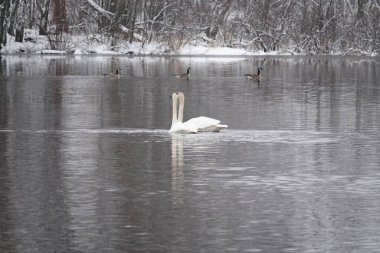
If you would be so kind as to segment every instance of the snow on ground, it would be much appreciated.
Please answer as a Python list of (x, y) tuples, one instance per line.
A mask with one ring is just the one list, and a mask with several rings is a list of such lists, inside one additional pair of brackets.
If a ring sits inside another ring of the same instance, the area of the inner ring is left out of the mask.
[(196, 46), (186, 45), (179, 50), (178, 54), (183, 55), (196, 55), (215, 56), (219, 55), (230, 56), (234, 56), (239, 55), (243, 56), (248, 55), (259, 55), (264, 54), (266, 53), (260, 51), (254, 52), (250, 52), (244, 49), (235, 48), (223, 47), (214, 47), (200, 46)]
[[(261, 55), (269, 55), (261, 51), (251, 52), (244, 49), (223, 47), (211, 47), (200, 45), (195, 46), (187, 45), (183, 47), (176, 52), (174, 52), (164, 45), (155, 42), (145, 45), (139, 42), (137, 42), (130, 44), (126, 42), (112, 47), (108, 45), (97, 42), (90, 41), (85, 39), (81, 41), (76, 38), (76, 40), (68, 44), (68, 48), (66, 51), (54, 50), (49, 49), (50, 47), (48, 40), (39, 38), (30, 43), (30, 41), (21, 43), (15, 42), (13, 37), (9, 36), (8, 42), (5, 47), (1, 50), (1, 53), (6, 54), (24, 53), (35, 54), (70, 54), (81, 55), (92, 54), (115, 55), (178, 55), (201, 56), (199, 55), (208, 56), (238, 56)], [(271, 55), (276, 54), (280, 54), (277, 52), (272, 52)], [(281, 53), (283, 55), (288, 53)]]
[[(186, 45), (176, 51), (168, 49), (169, 47), (161, 43), (153, 42), (149, 44), (143, 44), (140, 42), (135, 42), (131, 44), (125, 41), (121, 41), (114, 46), (110, 45), (109, 38), (100, 35), (84, 36), (71, 36), (67, 35), (63, 37), (63, 46), (67, 50), (52, 50), (47, 36), (38, 35), (38, 31), (32, 30), (26, 30), (23, 43), (16, 42), (14, 37), (8, 35), (8, 42), (1, 50), (0, 54), (15, 54), (19, 53), (34, 54), (67, 54), (84, 55), (88, 54), (107, 55), (175, 55), (198, 56), (241, 56), (264, 55), (294, 55), (295, 53), (288, 51), (276, 51), (267, 53), (262, 51), (250, 51), (240, 48), (218, 47), (211, 47), (204, 44), (199, 44)], [(377, 54), (368, 52), (361, 52), (361, 55), (374, 56), (378, 56)]]

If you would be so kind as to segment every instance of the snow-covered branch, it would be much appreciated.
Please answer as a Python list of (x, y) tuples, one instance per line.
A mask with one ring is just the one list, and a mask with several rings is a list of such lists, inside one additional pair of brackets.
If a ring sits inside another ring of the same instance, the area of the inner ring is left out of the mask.
[(102, 8), (92, 0), (87, 0), (87, 1), (90, 5), (93, 8), (99, 13), (104, 16), (110, 18), (115, 16), (115, 14), (103, 9), (104, 8)]
[(177, 2), (172, 2), (174, 3), (171, 3), (163, 7), (158, 13), (152, 20), (153, 21), (154, 21), (160, 16), (163, 11), (172, 5), (176, 3)]
[[(112, 21), (112, 17), (113, 19), (115, 16), (115, 14), (103, 9), (92, 0), (87, 0), (87, 1), (93, 9), (94, 9), (103, 16), (107, 18), (108, 20)], [(121, 24), (118, 25), (118, 26), (120, 30), (126, 33), (129, 33), (130, 31), (128, 28)], [(133, 33), (133, 36), (135, 40), (142, 41), (143, 39), (144, 38), (140, 35), (136, 33)]]
[[(142, 46), (152, 43), (158, 43), (169, 48), (177, 49), (187, 43), (192, 44), (227, 45), (233, 47), (246, 47), (263, 50), (279, 50), (294, 49), (310, 53), (355, 52), (351, 48), (371, 52), (380, 52), (380, 32), (380, 0), (282, 0), (260, 1), (206, 0), (189, 1), (175, 0), (161, 1), (139, 0), (86, 0), (82, 1), (68, 0), (14, 0), (10, 1), (0, 1), (0, 12), (2, 20), (0, 30), (0, 44), (6, 45), (8, 35), (19, 35), (27, 27), (38, 31), (39, 35), (50, 37), (56, 46), (60, 47), (63, 38), (52, 38), (62, 31), (69, 37), (75, 35), (84, 35), (88, 38), (96, 38), (97, 43), (111, 44), (113, 48), (118, 43), (141, 41)], [(103, 34), (97, 36), (98, 31), (104, 31), (107, 28), (111, 39)], [(54, 33), (50, 33), (48, 28), (56, 27)], [(59, 4), (67, 3), (64, 8)]]

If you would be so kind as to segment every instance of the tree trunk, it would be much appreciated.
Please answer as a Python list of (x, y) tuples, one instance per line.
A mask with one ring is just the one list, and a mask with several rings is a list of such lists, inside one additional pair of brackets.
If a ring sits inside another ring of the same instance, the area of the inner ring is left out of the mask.
[(38, 0), (36, 2), (38, 8), (40, 12), (40, 16), (39, 31), (39, 35), (47, 35), (47, 30), (49, 13), (50, 5), (51, 0), (47, 0), (42, 3)]
[(263, 11), (263, 19), (264, 23), (268, 23), (267, 22), (268, 17), (271, 4), (271, 0), (265, 0)]
[(54, 23), (57, 27), (57, 32), (63, 32), (67, 33), (69, 31), (68, 27), (68, 23), (66, 9), (66, 0), (54, 0), (53, 2), (54, 6), (53, 15), (53, 25)]
[(22, 28), (16, 28), (15, 41), (18, 42), (23, 42), (24, 34), (24, 26), (20, 27)]
[(138, 0), (134, 2), (133, 11), (132, 9), (131, 19), (129, 21), (129, 31), (130, 29), (129, 38), (129, 43), (132, 43), (134, 38), (134, 36), (135, 24), (139, 7), (142, 1)]
[(10, 1), (8, 0), (0, 0), (0, 6), (2, 6), (2, 8), (0, 10), (0, 48), (1, 50), (3, 46), (6, 45), (7, 41), (7, 26), (8, 22), (9, 12)]
[(17, 0), (14, 2), (14, 6), (11, 13), (10, 18), (9, 24), (8, 33), (9, 34), (13, 36), (15, 35), (15, 31), (14, 33), (15, 27), (16, 15), (20, 4), (20, 0)]
[(357, 13), (357, 18), (360, 19), (364, 16), (364, 6), (366, 2), (366, 0), (358, 0), (357, 2), (358, 6)]

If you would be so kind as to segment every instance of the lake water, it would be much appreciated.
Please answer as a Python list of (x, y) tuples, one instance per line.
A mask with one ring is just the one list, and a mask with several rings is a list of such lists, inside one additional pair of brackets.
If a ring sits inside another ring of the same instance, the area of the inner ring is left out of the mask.
[[(336, 57), (253, 57), (249, 58), (151, 57), (120, 57), (2, 56), (0, 65), (0, 252), (275, 252), (379, 252), (380, 243), (380, 58)], [(170, 96), (175, 90), (185, 93), (185, 119), (203, 115), (219, 119), (230, 128), (219, 133), (204, 133), (189, 135), (169, 135), (172, 108)], [(243, 74), (255, 72), (258, 65), (264, 68), (262, 82), (244, 79)], [(177, 79), (171, 74), (185, 71), (189, 65), (192, 71), (190, 81)], [(121, 67), (122, 77), (118, 79), (106, 78), (102, 74)]]

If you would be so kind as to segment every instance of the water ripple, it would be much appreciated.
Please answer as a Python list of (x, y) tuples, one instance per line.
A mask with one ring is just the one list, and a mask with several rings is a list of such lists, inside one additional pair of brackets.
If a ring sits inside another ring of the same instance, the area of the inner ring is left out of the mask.
[(272, 130), (227, 130), (217, 133), (201, 133), (189, 135), (176, 134), (170, 135), (166, 129), (154, 129), (132, 128), (127, 128), (125, 129), (75, 129), (53, 130), (16, 130), (6, 129), (0, 130), (0, 133), (12, 133), (45, 134), (104, 134), (137, 135), (147, 135), (147, 139), (152, 136), (167, 138), (170, 137), (180, 139), (188, 144), (193, 144), (197, 146), (205, 145), (207, 146), (211, 143), (222, 141), (247, 143), (248, 142), (269, 143), (304, 144), (330, 143), (339, 141), (339, 137), (335, 134), (327, 132), (309, 131), (294, 131)]

